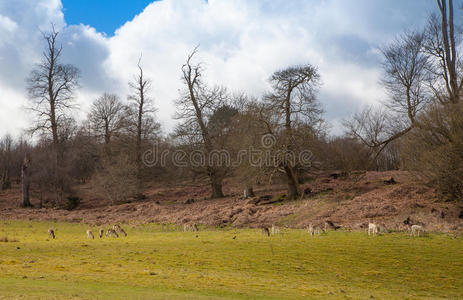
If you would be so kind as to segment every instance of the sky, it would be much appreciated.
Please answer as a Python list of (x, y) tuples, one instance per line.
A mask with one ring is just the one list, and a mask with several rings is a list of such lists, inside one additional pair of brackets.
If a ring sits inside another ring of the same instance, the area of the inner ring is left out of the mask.
[(62, 0), (63, 9), (65, 21), (68, 24), (72, 24), (77, 25), (82, 24), (89, 25), (96, 29), (97, 31), (105, 34), (108, 36), (113, 36), (116, 30), (137, 15), (143, 11), (146, 6), (153, 2), (153, 0), (134, 0), (130, 1), (124, 0)]
[(405, 30), (422, 28), (429, 14), (436, 10), (435, 0), (409, 0), (405, 1), (375, 0), (163, 0), (155, 2), (142, 0), (127, 1), (123, 0), (0, 0), (0, 136), (6, 133), (19, 135), (32, 124), (33, 117), (27, 109), (28, 104), (25, 79), (41, 58), (44, 47), (40, 32), (49, 30), (52, 22), (60, 32), (60, 42), (63, 46), (62, 62), (73, 64), (81, 70), (80, 87), (75, 95), (79, 109), (72, 114), (79, 120), (84, 119), (92, 102), (104, 92), (115, 93), (125, 102), (129, 93), (128, 82), (134, 78), (139, 56), (143, 53), (142, 65), (153, 84), (151, 95), (164, 133), (169, 133), (176, 126), (174, 101), (179, 97), (181, 67), (188, 54), (196, 45), (200, 45), (197, 61), (203, 62), (206, 82), (211, 85), (224, 85), (234, 92), (242, 92), (258, 97), (269, 90), (268, 78), (275, 71), (292, 65), (310, 63), (318, 68), (322, 84), (319, 91), (318, 98), (325, 111), (324, 117), (331, 125), (331, 134), (343, 133), (341, 122), (366, 105), (379, 103), (387, 97), (380, 83), (382, 74), (380, 49)]

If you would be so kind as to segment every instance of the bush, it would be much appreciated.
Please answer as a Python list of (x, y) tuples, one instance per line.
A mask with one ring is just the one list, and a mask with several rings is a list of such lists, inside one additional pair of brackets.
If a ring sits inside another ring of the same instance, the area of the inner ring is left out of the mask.
[(98, 190), (105, 194), (113, 204), (127, 202), (136, 195), (137, 178), (136, 177), (136, 168), (135, 163), (132, 162), (127, 155), (122, 154), (114, 157), (103, 159), (94, 177), (94, 182)]
[(72, 210), (79, 206), (81, 199), (78, 197), (73, 196), (69, 196), (68, 198), (67, 196), (67, 200), (66, 209), (68, 210)]
[(463, 110), (463, 104), (455, 104), (446, 106), (434, 106), (428, 109), (419, 119), (419, 127), (415, 128), (404, 140), (402, 144), (402, 159), (405, 167), (416, 172), (418, 176), (426, 180), (430, 185), (434, 186), (442, 197), (446, 200), (463, 200), (463, 120), (462, 116)]

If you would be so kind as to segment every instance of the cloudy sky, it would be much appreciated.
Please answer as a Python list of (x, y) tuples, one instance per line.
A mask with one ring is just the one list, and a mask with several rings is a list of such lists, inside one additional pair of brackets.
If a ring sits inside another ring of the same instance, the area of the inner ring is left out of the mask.
[(210, 0), (165, 0), (161, 1), (89, 0), (0, 0), (0, 135), (7, 133), (19, 134), (30, 124), (32, 116), (23, 108), (28, 107), (25, 79), (41, 57), (44, 45), (39, 32), (49, 30), (51, 22), (60, 30), (63, 49), (63, 62), (73, 64), (81, 70), (80, 88), (76, 97), (81, 109), (74, 114), (83, 119), (91, 102), (103, 92), (117, 93), (125, 101), (128, 90), (128, 81), (135, 75), (138, 58), (143, 52), (143, 65), (147, 74), (153, 81), (152, 96), (158, 109), (157, 115), (166, 134), (175, 126), (173, 101), (177, 98), (180, 86), (180, 69), (188, 53), (200, 43), (200, 52), (197, 59), (205, 63), (207, 82), (224, 85), (235, 91), (242, 91), (257, 97), (268, 89), (267, 79), (273, 71), (290, 65), (308, 63), (318, 66), (322, 79), (319, 99), (326, 111), (325, 117), (332, 125), (332, 134), (343, 132), (339, 122), (366, 104), (377, 102), (386, 97), (378, 82), (381, 75), (381, 56), (378, 49), (404, 30), (421, 27), (436, 5), (434, 0)]

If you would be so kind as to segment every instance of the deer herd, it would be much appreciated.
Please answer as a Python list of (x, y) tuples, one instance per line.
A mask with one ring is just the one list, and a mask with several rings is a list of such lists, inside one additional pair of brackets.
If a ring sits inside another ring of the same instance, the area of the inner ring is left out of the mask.
[[(385, 230), (383, 226), (373, 223), (370, 222), (368, 225), (368, 235), (372, 235), (374, 236), (381, 232), (384, 232)], [(420, 236), (420, 233), (422, 236), (425, 232), (425, 230), (423, 226), (419, 225), (409, 225), (409, 229), (411, 237), (412, 236)]]
[[(312, 236), (321, 234), (326, 233), (330, 228), (335, 230), (340, 228), (340, 226), (335, 226), (331, 221), (327, 221), (322, 225), (318, 225), (314, 226), (310, 223), (306, 228), (307, 232)], [(107, 229), (106, 231), (102, 228), (99, 229), (99, 238), (103, 238), (104, 234), (107, 237), (118, 237), (121, 235), (127, 236), (126, 232), (121, 226), (116, 224), (111, 228)], [(368, 225), (368, 236), (372, 235), (375, 236), (379, 233), (386, 231), (384, 227), (375, 223), (369, 222)], [(411, 236), (418, 236), (422, 235), (426, 232), (423, 226), (414, 224), (416, 225), (409, 225), (409, 231)], [(273, 235), (280, 234), (280, 229), (277, 225), (272, 225), (271, 228), (267, 227), (261, 227), (262, 234), (269, 236)], [(184, 232), (190, 231), (195, 232), (199, 231), (198, 225), (195, 223), (191, 224), (185, 224), (183, 228)], [(55, 229), (50, 228), (48, 231), (48, 238), (55, 239)], [(86, 232), (87, 239), (94, 239), (95, 237), (92, 231), (89, 228)]]
[[(106, 230), (106, 237), (118, 237), (121, 235), (127, 236), (126, 232), (121, 226), (116, 224), (113, 227)], [(54, 239), (55, 239), (55, 229), (50, 228), (49, 230), (48, 228), (48, 237)], [(89, 228), (86, 232), (87, 239), (94, 239), (95, 237), (93, 233)], [(105, 231), (102, 227), (99, 230), (99, 238), (103, 238)]]
[[(307, 232), (312, 236), (317, 235), (324, 233), (331, 229), (337, 230), (342, 226), (336, 226), (330, 221), (325, 221), (323, 225), (319, 225), (313, 226), (315, 225), (309, 224), (306, 228)], [(370, 222), (368, 224), (368, 236), (372, 235), (375, 236), (380, 233), (387, 232), (385, 226)], [(418, 236), (425, 234), (426, 231), (422, 225), (418, 225), (408, 225), (408, 230), (411, 236)], [(272, 224), (271, 230), (267, 227), (262, 227), (262, 234), (267, 236), (274, 235), (280, 233), (280, 228)]]

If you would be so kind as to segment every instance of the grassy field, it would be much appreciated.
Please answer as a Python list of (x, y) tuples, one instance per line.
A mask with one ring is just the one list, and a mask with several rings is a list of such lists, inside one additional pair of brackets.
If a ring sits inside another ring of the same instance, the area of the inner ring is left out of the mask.
[[(0, 222), (0, 238), (8, 237), (9, 242), (0, 242), (0, 298), (45, 299), (331, 299), (408, 299), (463, 298), (463, 239), (431, 234), (427, 237), (413, 238), (405, 234), (395, 233), (370, 238), (364, 233), (331, 232), (325, 235), (310, 237), (305, 231), (293, 230), (271, 237), (265, 237), (257, 230), (208, 230), (186, 233), (170, 228), (155, 225), (125, 226), (128, 237), (87, 240), (85, 234), (86, 226), (81, 224), (22, 221)], [(56, 240), (47, 240), (47, 230), (51, 227), (56, 229)]]

